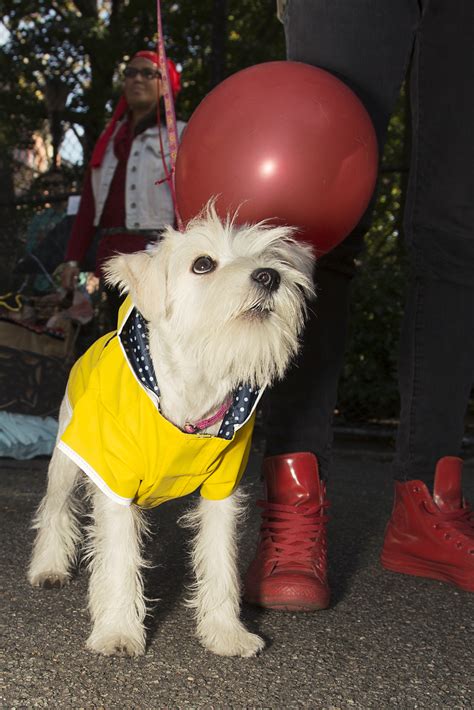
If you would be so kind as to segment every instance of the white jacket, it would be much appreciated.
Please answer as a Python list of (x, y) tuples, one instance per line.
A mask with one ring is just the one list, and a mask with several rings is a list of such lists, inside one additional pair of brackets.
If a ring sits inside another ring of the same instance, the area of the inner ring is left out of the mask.
[[(161, 228), (169, 224), (173, 224), (175, 220), (173, 202), (168, 182), (156, 183), (166, 177), (161, 152), (158, 126), (153, 126), (136, 136), (133, 141), (127, 165), (125, 200), (126, 228), (144, 230)], [(109, 191), (115, 170), (118, 162), (113, 149), (114, 142), (113, 138), (120, 127), (120, 122), (106, 149), (101, 166), (91, 171), (91, 179), (95, 205), (94, 226), (98, 226)], [(166, 128), (162, 126), (161, 130), (164, 153), (164, 158), (169, 171), (170, 165), (168, 136)], [(178, 139), (180, 140), (186, 124), (177, 120)]]

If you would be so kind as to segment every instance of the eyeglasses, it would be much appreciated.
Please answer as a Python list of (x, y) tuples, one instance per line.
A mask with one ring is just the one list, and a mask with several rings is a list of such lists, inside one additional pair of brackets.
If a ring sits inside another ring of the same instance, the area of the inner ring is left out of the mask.
[(138, 75), (142, 76), (145, 80), (150, 81), (154, 79), (161, 78), (161, 72), (153, 70), (148, 68), (126, 67), (123, 73), (125, 78), (130, 79), (136, 78)]

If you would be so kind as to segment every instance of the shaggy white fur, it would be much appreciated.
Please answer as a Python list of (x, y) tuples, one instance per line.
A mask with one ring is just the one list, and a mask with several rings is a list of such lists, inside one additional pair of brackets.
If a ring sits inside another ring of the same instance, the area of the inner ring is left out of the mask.
[[(107, 268), (107, 280), (129, 293), (134, 304), (148, 322), (150, 351), (160, 388), (160, 405), (164, 416), (181, 429), (187, 421), (199, 421), (214, 413), (242, 381), (263, 388), (282, 375), (297, 351), (306, 313), (305, 298), (313, 295), (312, 277), (314, 258), (310, 247), (294, 240), (294, 229), (263, 224), (238, 227), (230, 219), (221, 223), (211, 203), (203, 215), (190, 223), (183, 234), (168, 227), (161, 242), (150, 250), (111, 258)], [(86, 549), (91, 571), (89, 605), (94, 627), (87, 643), (88, 649), (108, 655), (138, 655), (145, 652), (145, 605), (142, 571), (146, 564), (143, 558), (144, 512), (134, 504), (129, 508), (116, 504), (91, 483), (93, 511)], [(222, 501), (202, 500), (183, 520), (195, 530), (192, 559), (196, 581), (190, 602), (196, 613), (198, 636), (205, 647), (220, 655), (253, 656), (263, 648), (264, 641), (246, 630), (239, 619), (240, 587), (237, 570), (236, 527), (242, 505), (239, 492)], [(78, 522), (79, 506), (75, 491), (80, 469), (56, 448), (49, 467), (47, 492), (32, 523), (37, 532), (28, 573), (29, 582), (35, 586), (61, 586), (69, 581), (81, 533)], [(70, 418), (65, 399), (60, 411), (60, 437)], [(217, 435), (221, 422), (216, 422), (205, 431)]]

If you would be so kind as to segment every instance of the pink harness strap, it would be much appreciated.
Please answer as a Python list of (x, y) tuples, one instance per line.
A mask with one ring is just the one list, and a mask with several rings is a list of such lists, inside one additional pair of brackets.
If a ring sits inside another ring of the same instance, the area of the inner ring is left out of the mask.
[(186, 422), (184, 426), (184, 432), (192, 434), (204, 430), (218, 421), (222, 418), (227, 410), (230, 406), (232, 402), (232, 397), (230, 397), (219, 409), (213, 416), (202, 420), (194, 424)]

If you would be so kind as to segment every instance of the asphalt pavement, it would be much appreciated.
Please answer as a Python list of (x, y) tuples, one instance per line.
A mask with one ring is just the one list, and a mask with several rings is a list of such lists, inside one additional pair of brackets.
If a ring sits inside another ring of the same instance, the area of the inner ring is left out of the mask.
[[(168, 503), (150, 513), (155, 536), (149, 552), (155, 566), (147, 575), (147, 594), (159, 600), (148, 620), (149, 642), (145, 656), (137, 659), (99, 657), (84, 650), (90, 624), (86, 607), (87, 571), (81, 569), (69, 587), (62, 590), (30, 589), (24, 574), (33, 537), (28, 525), (44, 490), (47, 465), (45, 458), (22, 463), (0, 458), (3, 609), (2, 613), (4, 661), (0, 695), (0, 708), (11, 710), (18, 708), (93, 709), (97, 710), (226, 708), (313, 708), (319, 710), (412, 710), (453, 710), (474, 708), (474, 595), (439, 582), (386, 572), (377, 563), (385, 525), (393, 497), (388, 454), (359, 445), (336, 453), (331, 477), (330, 572), (333, 600), (329, 610), (308, 614), (269, 612), (244, 605), (242, 614), (247, 626), (265, 637), (268, 646), (259, 657), (248, 659), (220, 658), (204, 650), (194, 636), (192, 612), (183, 605), (186, 584), (190, 581), (186, 557), (186, 532), (176, 525), (177, 516), (189, 505), (189, 500)], [(253, 551), (260, 519), (253, 503), (260, 494), (260, 453), (256, 446), (244, 482), (250, 496), (249, 517), (242, 530), (240, 561), (243, 570)], [(474, 500), (474, 459), (468, 461), (465, 470), (465, 494)]]

